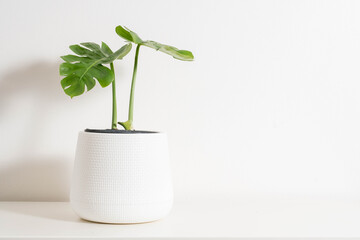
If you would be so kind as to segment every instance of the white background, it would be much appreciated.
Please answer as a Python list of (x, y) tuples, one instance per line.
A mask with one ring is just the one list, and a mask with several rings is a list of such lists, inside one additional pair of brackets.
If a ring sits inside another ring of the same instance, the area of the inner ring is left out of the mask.
[[(136, 129), (166, 131), (168, 134), (176, 195), (203, 194), (226, 194), (319, 195), (360, 196), (360, 1), (118, 1), (0, 1), (0, 200), (28, 200), (59, 201), (68, 199), (69, 185), (78, 131), (88, 128), (109, 128), (111, 121), (111, 88), (102, 89), (99, 85), (84, 95), (71, 99), (62, 92), (58, 74), (59, 56), (70, 53), (69, 45), (87, 41), (106, 42), (115, 50), (125, 43), (114, 32), (115, 25), (124, 25), (135, 31), (144, 39), (154, 40), (192, 51), (197, 59), (193, 62), (182, 62), (143, 46), (140, 53), (134, 116)], [(127, 108), (134, 52), (116, 64), (118, 94), (119, 120), (126, 120)]]

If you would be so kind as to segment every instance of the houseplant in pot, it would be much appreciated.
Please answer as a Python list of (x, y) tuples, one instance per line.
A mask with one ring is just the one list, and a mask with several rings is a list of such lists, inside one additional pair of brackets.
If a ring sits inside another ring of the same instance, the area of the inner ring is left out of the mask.
[[(168, 214), (172, 206), (173, 195), (166, 134), (153, 131), (138, 131), (133, 128), (133, 114), (135, 85), (140, 47), (145, 46), (168, 54), (179, 60), (192, 61), (194, 58), (191, 52), (153, 41), (143, 41), (137, 34), (122, 26), (117, 26), (115, 32), (129, 43), (114, 52), (110, 49), (107, 44), (85, 43), (69, 46), (76, 55), (67, 55), (61, 57), (65, 62), (60, 65), (60, 75), (65, 77), (61, 80), (61, 85), (65, 93), (71, 97), (78, 96), (92, 89), (97, 81), (102, 87), (112, 86), (112, 109), (111, 128), (102, 130), (96, 129), (89, 129), (79, 132), (75, 160), (73, 177), (70, 196), (71, 205), (74, 210), (81, 218), (95, 222), (114, 223), (137, 223), (153, 221), (161, 218)], [(132, 43), (136, 45), (135, 59), (131, 86), (128, 117), (127, 121), (117, 122), (116, 88), (114, 62), (125, 57), (131, 51)], [(121, 131), (118, 127), (124, 127)]]

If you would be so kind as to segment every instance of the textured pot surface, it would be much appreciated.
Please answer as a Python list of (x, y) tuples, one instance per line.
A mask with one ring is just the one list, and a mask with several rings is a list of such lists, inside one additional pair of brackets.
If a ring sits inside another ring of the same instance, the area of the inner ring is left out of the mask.
[(172, 207), (173, 197), (172, 184), (168, 153), (167, 138), (165, 133), (112, 134), (84, 132), (79, 132), (70, 197), (71, 206), (81, 218), (92, 221), (110, 223), (137, 223), (157, 220), (167, 215)]

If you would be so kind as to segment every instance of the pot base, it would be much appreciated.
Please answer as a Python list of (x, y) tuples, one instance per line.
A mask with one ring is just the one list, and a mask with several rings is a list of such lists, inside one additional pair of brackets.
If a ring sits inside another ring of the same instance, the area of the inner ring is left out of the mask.
[(110, 204), (87, 204), (81, 203), (71, 202), (71, 205), (76, 214), (81, 218), (85, 220), (98, 223), (119, 224), (136, 224), (152, 222), (163, 218), (169, 213), (172, 207), (172, 201), (155, 204), (134, 205)]

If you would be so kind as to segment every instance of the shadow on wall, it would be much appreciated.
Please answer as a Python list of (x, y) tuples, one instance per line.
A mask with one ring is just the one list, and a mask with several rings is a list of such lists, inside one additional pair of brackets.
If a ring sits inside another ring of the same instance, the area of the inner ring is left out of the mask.
[(31, 95), (38, 100), (43, 100), (38, 103), (45, 101), (46, 105), (53, 104), (59, 101), (64, 100), (64, 96), (61, 89), (60, 85), (59, 68), (59, 63), (38, 62), (31, 65), (16, 69), (4, 75), (0, 80), (0, 115), (2, 111), (6, 106), (7, 100), (8, 99), (16, 96), (20, 96), (26, 93)]
[[(64, 98), (59, 82), (58, 69), (59, 63), (38, 62), (34, 64), (13, 70), (2, 76), (0, 80), (0, 132), (5, 133), (1, 138), (0, 155), (0, 201), (63, 201), (68, 200), (69, 184), (69, 161), (61, 156), (54, 156), (42, 151), (46, 150), (42, 145), (47, 134), (46, 123), (49, 119), (54, 118), (51, 110), (55, 111)], [(11, 129), (14, 129), (14, 134), (9, 135)], [(36, 148), (37, 154), (33, 153)]]
[(14, 201), (18, 200), (25, 201), (67, 201), (69, 193), (69, 176), (70, 168), (63, 159), (35, 159), (28, 158), (24, 159), (14, 159), (14, 163), (3, 169), (0, 169), (0, 201)]

